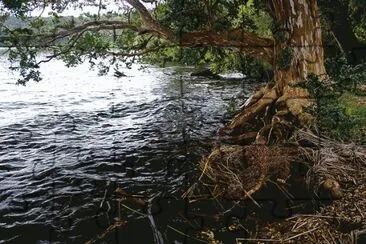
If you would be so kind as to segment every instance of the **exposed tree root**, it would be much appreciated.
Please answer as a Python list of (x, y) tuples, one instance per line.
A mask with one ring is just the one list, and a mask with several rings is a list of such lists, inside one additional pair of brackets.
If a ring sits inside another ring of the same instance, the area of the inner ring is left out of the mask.
[[(300, 89), (287, 89), (285, 94), (280, 96), (275, 86), (267, 85), (254, 94), (245, 104), (244, 109), (237, 115), (232, 120), (229, 124), (220, 131), (221, 142), (225, 143), (248, 146), (222, 146), (217, 148), (206, 158), (202, 161), (201, 166), (203, 170), (203, 174), (208, 181), (207, 184), (213, 184), (212, 193), (215, 197), (222, 196), (239, 199), (248, 198), (257, 191), (270, 179), (274, 180), (287, 178), (290, 173), (290, 164), (299, 154), (299, 148), (291, 146), (270, 146), (287, 140), (290, 136), (294, 128), (293, 121), (297, 120), (293, 115), (288, 104), (294, 107), (288, 100), (292, 98), (289, 94), (290, 90), (295, 95), (309, 96), (307, 93)], [(302, 113), (302, 106), (293, 111), (298, 115)], [(304, 106), (308, 104), (302, 103)]]
[[(252, 136), (254, 131), (257, 133), (255, 143), (260, 144), (269, 145), (287, 141), (292, 134), (295, 126), (299, 126), (311, 127), (314, 123), (314, 118), (304, 110), (314, 102), (309, 97), (308, 90), (298, 87), (285, 87), (281, 95), (276, 86), (274, 87), (267, 85), (261, 89), (247, 100), (241, 112), (234, 117), (231, 122), (218, 132), (221, 137), (223, 142), (228, 142), (231, 144), (243, 144), (242, 141), (253, 142), (247, 138)], [(237, 143), (234, 142), (238, 139)]]
[(269, 106), (274, 103), (274, 102), (278, 97), (276, 89), (272, 88), (266, 93), (261, 96), (261, 92), (256, 96), (260, 97), (257, 101), (248, 106), (244, 108), (243, 112), (242, 112), (235, 116), (232, 120), (227, 126), (220, 130), (220, 135), (234, 135), (243, 134), (245, 131), (245, 126), (258, 116), (262, 115)]
[[(221, 198), (239, 200), (250, 199), (256, 204), (256, 194), (260, 192), (268, 182), (278, 182), (289, 187), (288, 182), (294, 169), (295, 162), (305, 165), (308, 170), (306, 176), (296, 180), (305, 184), (312, 193), (309, 197), (309, 201), (327, 199), (328, 205), (322, 203), (319, 211), (311, 215), (305, 216), (298, 216), (276, 223), (268, 223), (253, 237), (273, 241), (289, 243), (334, 243), (338, 238), (346, 243), (355, 243), (358, 234), (366, 229), (366, 158), (366, 150), (351, 144), (345, 144), (317, 135), (311, 130), (315, 122), (312, 116), (305, 111), (313, 102), (306, 89), (294, 87), (285, 87), (280, 94), (275, 87), (266, 86), (254, 95), (245, 103), (244, 108), (227, 126), (220, 130), (221, 146), (214, 149), (211, 154), (202, 160), (200, 165), (202, 172), (200, 179), (201, 183), (206, 186), (213, 198)], [(346, 232), (341, 225), (348, 226)], [(193, 196), (193, 190), (187, 196)], [(259, 239), (252, 239), (256, 244)], [(235, 144), (229, 146), (224, 143)]]

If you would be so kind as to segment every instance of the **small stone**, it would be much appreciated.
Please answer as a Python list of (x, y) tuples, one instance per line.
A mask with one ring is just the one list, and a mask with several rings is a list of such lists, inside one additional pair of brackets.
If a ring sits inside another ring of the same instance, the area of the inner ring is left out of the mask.
[(329, 193), (330, 196), (334, 199), (340, 199), (342, 196), (342, 192), (341, 188), (339, 184), (336, 180), (332, 179), (326, 179), (323, 184), (323, 187), (325, 191)]

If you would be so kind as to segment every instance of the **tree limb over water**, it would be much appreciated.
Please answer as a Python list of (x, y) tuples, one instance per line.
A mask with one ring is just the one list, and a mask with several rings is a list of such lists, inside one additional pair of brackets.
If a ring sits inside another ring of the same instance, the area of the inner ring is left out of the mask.
[[(326, 69), (323, 34), (320, 11), (317, 0), (293, 0), (239, 1), (176, 0), (154, 1), (156, 5), (151, 11), (142, 3), (148, 1), (125, 0), (132, 8), (122, 13), (108, 14), (104, 17), (100, 14), (101, 4), (97, 4), (98, 14), (90, 16), (80, 24), (71, 20), (60, 24), (60, 18), (56, 16), (53, 20), (61, 27), (48, 29), (44, 23), (35, 21), (31, 23), (32, 28), (7, 30), (10, 35), (8, 41), (17, 49), (9, 51), (11, 60), (20, 62), (18, 68), (23, 76), (22, 84), (31, 79), (39, 80), (39, 75), (36, 71), (40, 63), (49, 61), (55, 58), (62, 58), (68, 66), (74, 66), (88, 60), (93, 66), (98, 59), (103, 72), (107, 73), (110, 66), (117, 62), (117, 58), (128, 66), (149, 54), (160, 53), (157, 59), (192, 59), (194, 64), (215, 63), (230, 65), (236, 61), (246, 67), (248, 57), (264, 64), (269, 64), (273, 70), (274, 76), (272, 81), (255, 93), (245, 105), (229, 123), (220, 129), (220, 145), (203, 161), (202, 174), (209, 178), (208, 184), (214, 187), (215, 198), (225, 191), (240, 199), (251, 198), (255, 203), (255, 194), (261, 191), (268, 182), (282, 182), (285, 186), (293, 168), (297, 161), (311, 154), (321, 153), (321, 160), (312, 157), (309, 167), (317, 182), (329, 182), (342, 188), (342, 184), (337, 181), (343, 173), (330, 168), (345, 164), (343, 152), (349, 153), (348, 146), (343, 150), (332, 143), (313, 145), (304, 145), (293, 139), (299, 132), (306, 131), (302, 136), (314, 136), (321, 141), (321, 124), (319, 117), (322, 103), (318, 100), (328, 94), (333, 82)], [(43, 47), (46, 43), (52, 52), (45, 61), (37, 61), (37, 47)], [(357, 167), (364, 164), (365, 152), (360, 150), (357, 157), (348, 156)], [(342, 195), (327, 185), (324, 190), (330, 191), (334, 197)], [(292, 240), (302, 235), (296, 234), (286, 240)], [(326, 160), (327, 156), (332, 159), (331, 164)], [(60, 44), (53, 42), (63, 40)], [(360, 175), (364, 183), (364, 175)], [(327, 100), (327, 106), (332, 101)], [(322, 162), (322, 168), (317, 167)]]

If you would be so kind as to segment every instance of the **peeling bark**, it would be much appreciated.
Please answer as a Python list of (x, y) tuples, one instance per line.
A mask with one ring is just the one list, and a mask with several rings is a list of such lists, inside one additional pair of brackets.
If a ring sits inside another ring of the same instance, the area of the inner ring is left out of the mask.
[[(311, 72), (321, 78), (326, 75), (324, 64), (324, 55), (319, 12), (316, 0), (303, 0), (299, 1), (291, 0), (273, 0), (274, 11), (279, 27), (276, 34), (283, 36), (275, 38), (275, 54), (276, 58), (275, 63), (275, 80), (280, 90), (283, 90), (286, 85), (298, 83), (305, 80)], [(288, 67), (282, 68), (280, 63), (281, 53), (284, 49), (289, 49), (292, 53), (292, 57)]]
[(277, 24), (277, 30), (275, 34), (273, 59), (274, 75), (274, 87), (271, 89), (265, 89), (259, 92), (248, 102), (246, 107), (224, 128), (220, 131), (222, 135), (229, 135), (236, 136), (245, 132), (245, 125), (249, 123), (259, 123), (257, 117), (270, 117), (270, 125), (263, 120), (263, 128), (258, 132), (257, 143), (269, 143), (271, 138), (264, 138), (264, 136), (270, 137), (276, 136), (273, 141), (278, 141), (283, 137), (287, 136), (292, 123), (296, 123), (302, 126), (310, 126), (314, 122), (311, 115), (305, 112), (305, 109), (313, 103), (307, 90), (296, 86), (300, 83), (306, 80), (309, 74), (313, 74), (320, 78), (321, 80), (327, 78), (324, 62), (324, 53), (322, 43), (322, 38), (317, 0), (273, 0), (268, 3), (268, 9), (275, 20)]

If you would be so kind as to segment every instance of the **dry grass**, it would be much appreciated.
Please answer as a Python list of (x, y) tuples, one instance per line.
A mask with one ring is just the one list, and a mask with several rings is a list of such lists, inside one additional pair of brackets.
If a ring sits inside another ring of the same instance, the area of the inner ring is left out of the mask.
[(311, 215), (302, 215), (294, 216), (283, 221), (269, 224), (262, 229), (260, 234), (261, 238), (283, 243), (356, 243), (360, 235), (366, 235), (366, 153), (365, 148), (357, 146), (353, 144), (344, 144), (333, 141), (327, 138), (320, 138), (309, 132), (299, 130), (296, 135), (296, 139), (306, 140), (310, 143), (316, 142), (319, 147), (311, 149), (309, 148), (302, 148), (307, 162), (311, 167), (305, 179), (316, 195), (321, 189), (327, 179), (331, 179), (339, 183), (341, 194), (338, 199), (332, 201), (328, 204), (324, 204), (320, 201), (320, 209), (315, 213)]
[(265, 184), (269, 179), (286, 179), (290, 173), (290, 164), (297, 156), (298, 149), (293, 147), (254, 145), (248, 146), (222, 146), (217, 148), (207, 157), (202, 160), (200, 166), (202, 173), (200, 179), (202, 183), (211, 188), (211, 193), (214, 198), (224, 197), (227, 199), (242, 199), (249, 198)]
[[(317, 136), (311, 132), (299, 129), (294, 135), (291, 141), (299, 143), (297, 147), (281, 146), (265, 146), (261, 145), (241, 146), (222, 146), (216, 149), (207, 157), (203, 159), (200, 165), (202, 172), (200, 179), (201, 183), (211, 189), (211, 193), (214, 198), (230, 198), (241, 199), (250, 198), (255, 202), (253, 194), (261, 189), (268, 181), (281, 179), (286, 180), (290, 173), (291, 163), (295, 161), (304, 163), (310, 168), (304, 180), (313, 193), (314, 201), (319, 201), (319, 208), (312, 214), (295, 216), (281, 221), (264, 224), (261, 229), (250, 238), (238, 238), (236, 242), (255, 243), (277, 242), (286, 243), (356, 243), (359, 235), (366, 235), (366, 148), (352, 144), (345, 144), (322, 137)], [(325, 191), (328, 195), (327, 203), (321, 201), (321, 193)], [(326, 185), (331, 182), (331, 186)]]

